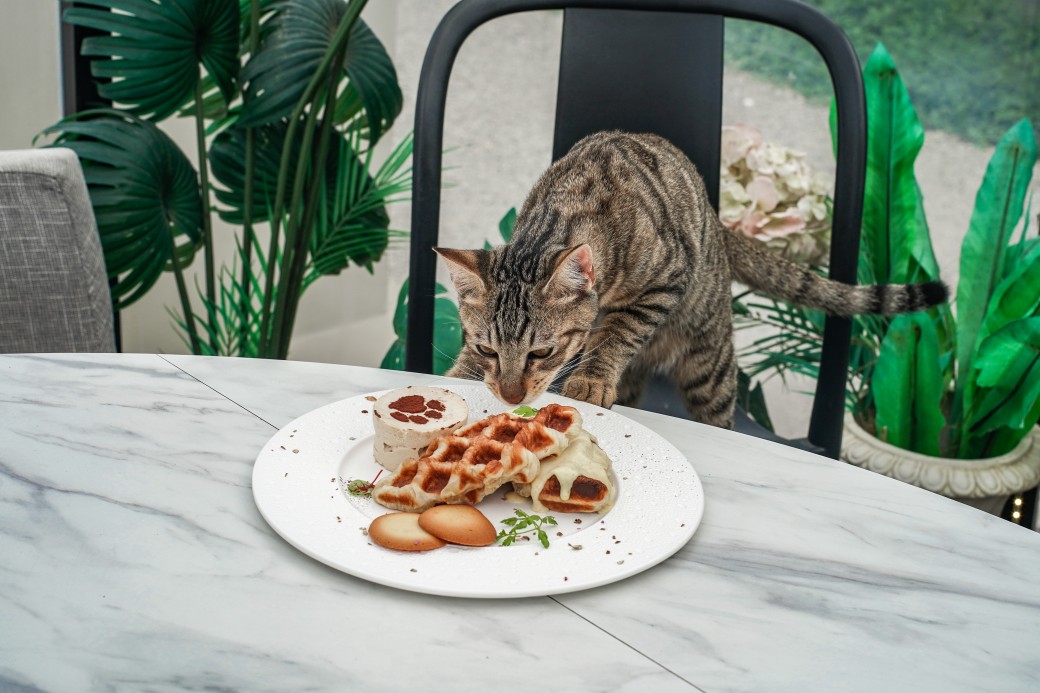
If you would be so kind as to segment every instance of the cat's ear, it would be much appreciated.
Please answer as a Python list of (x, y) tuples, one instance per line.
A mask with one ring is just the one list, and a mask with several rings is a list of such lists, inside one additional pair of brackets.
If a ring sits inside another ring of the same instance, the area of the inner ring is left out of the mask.
[(557, 263), (552, 275), (546, 285), (546, 291), (563, 292), (586, 292), (591, 290), (595, 282), (595, 275), (591, 247), (587, 244), (583, 244), (562, 252), (558, 258)]
[(486, 288), (479, 269), (479, 256), (485, 251), (477, 250), (466, 250), (443, 248), (433, 248), (436, 253), (445, 260), (452, 281), (457, 291), (461, 295), (473, 291), (485, 292)]

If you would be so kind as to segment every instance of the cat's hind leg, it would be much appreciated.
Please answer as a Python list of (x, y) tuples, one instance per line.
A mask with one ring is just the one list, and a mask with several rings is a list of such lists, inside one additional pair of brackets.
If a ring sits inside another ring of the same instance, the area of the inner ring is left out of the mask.
[(694, 420), (723, 428), (732, 428), (737, 394), (737, 368), (732, 333), (727, 331), (711, 335), (699, 334), (690, 338), (687, 348), (677, 361), (673, 371), (673, 376), (689, 412)]

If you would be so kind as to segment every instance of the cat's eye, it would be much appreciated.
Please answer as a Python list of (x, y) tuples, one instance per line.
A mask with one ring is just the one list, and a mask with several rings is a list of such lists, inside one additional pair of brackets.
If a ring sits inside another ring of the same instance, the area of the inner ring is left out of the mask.
[(552, 354), (554, 350), (553, 347), (545, 347), (540, 349), (534, 350), (528, 353), (529, 358), (540, 359), (546, 358)]
[(493, 358), (497, 356), (497, 352), (489, 347), (480, 344), (476, 344), (475, 347), (478, 352), (482, 355), (489, 358)]

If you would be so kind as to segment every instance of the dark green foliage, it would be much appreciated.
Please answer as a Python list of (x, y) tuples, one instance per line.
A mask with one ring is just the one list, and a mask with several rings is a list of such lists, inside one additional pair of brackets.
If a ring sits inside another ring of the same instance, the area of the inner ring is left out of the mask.
[[(449, 298), (445, 297), (447, 290), (437, 282), (435, 289), (434, 314), (434, 356), (433, 369), (436, 374), (443, 374), (453, 365), (462, 345), (461, 327), (457, 307)], [(406, 279), (400, 291), (393, 320), (394, 331), (397, 338), (385, 355), (380, 365), (383, 369), (404, 370), (407, 339), (408, 280)]]
[(85, 111), (59, 123), (42, 133), (58, 135), (53, 145), (72, 149), (80, 158), (99, 230), (109, 276), (115, 280), (111, 290), (114, 307), (120, 309), (132, 303), (149, 290), (165, 269), (169, 269), (174, 258), (179, 269), (189, 265), (201, 240), (203, 209), (195, 170), (176, 144), (151, 122), (114, 110)]
[(68, 23), (114, 33), (110, 36), (90, 37), (83, 42), (83, 55), (96, 57), (91, 63), (92, 75), (103, 80), (98, 86), (101, 97), (127, 106), (130, 113), (160, 121), (175, 113), (180, 107), (194, 99), (194, 91), (200, 76), (200, 62), (228, 102), (232, 97), (239, 71), (239, 6), (237, 0), (168, 0), (160, 4), (145, 0), (80, 0), (64, 14)]
[[(270, 32), (264, 37), (259, 51), (243, 70), (242, 79), (246, 83), (243, 112), (239, 121), (240, 126), (266, 125), (288, 116), (302, 96), (310, 77), (317, 69), (330, 47), (333, 34), (346, 13), (347, 4), (341, 0), (298, 0), (289, 4), (272, 19)], [(383, 45), (363, 21), (359, 20), (352, 28), (342, 67), (349, 81), (338, 101), (335, 118), (339, 124), (362, 113), (370, 129), (370, 141), (376, 142), (400, 112), (403, 101), (393, 64)]]
[[(1010, 127), (997, 145), (977, 194), (971, 221), (962, 245), (956, 320), (948, 305), (890, 319), (865, 315), (854, 319), (849, 368), (849, 405), (858, 421), (886, 442), (924, 454), (966, 458), (995, 456), (1010, 451), (1040, 419), (1040, 249), (1027, 207), (1027, 189), (1038, 154), (1033, 124), (1024, 118)], [(860, 283), (878, 284), (935, 280), (938, 274), (921, 205), (921, 195), (913, 175), (913, 163), (924, 135), (897, 69), (880, 45), (863, 69), (867, 98), (869, 148), (859, 276)], [(782, 328), (780, 332), (751, 345), (758, 358), (751, 371), (788, 369), (815, 376), (822, 325), (808, 312), (776, 301), (745, 304), (750, 318)]]
[[(381, 43), (359, 17), (366, 0), (74, 0), (63, 15), (68, 22), (110, 33), (84, 42), (94, 75), (104, 79), (99, 93), (116, 102), (117, 110), (76, 114), (46, 131), (59, 134), (57, 144), (75, 149), (84, 165), (117, 307), (125, 307), (146, 293), (165, 269), (174, 270), (182, 312), (174, 316), (194, 353), (287, 357), (300, 295), (319, 276), (338, 273), (353, 263), (370, 270), (399, 231), (390, 230), (385, 206), (409, 194), (411, 141), (407, 137), (375, 171), (372, 148), (401, 111), (402, 99), (393, 64)], [(176, 145), (153, 124), (175, 114), (195, 119), (197, 172)], [(234, 270), (215, 265), (212, 212), (241, 227)], [(205, 288), (198, 293), (205, 311), (194, 311), (183, 271), (198, 250), (204, 257)], [(263, 251), (253, 225), (270, 223), (270, 239)], [(211, 191), (221, 206), (210, 204)]]

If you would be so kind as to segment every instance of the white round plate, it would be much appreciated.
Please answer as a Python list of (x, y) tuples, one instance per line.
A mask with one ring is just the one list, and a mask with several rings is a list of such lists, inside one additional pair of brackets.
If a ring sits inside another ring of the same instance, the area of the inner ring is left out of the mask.
[[(451, 545), (429, 552), (397, 552), (375, 545), (366, 534), (372, 519), (390, 511), (369, 498), (352, 496), (345, 489), (351, 479), (373, 480), (381, 469), (373, 460), (372, 404), (382, 391), (334, 402), (303, 415), (276, 433), (261, 450), (254, 465), (252, 481), (255, 502), (263, 517), (282, 538), (305, 554), (344, 572), (385, 586), (438, 595), (485, 598), (528, 597), (572, 592), (618, 581), (654, 566), (679, 550), (692, 536), (701, 519), (704, 505), (702, 484), (688, 460), (671, 444), (644, 426), (610, 410), (546, 393), (533, 403), (536, 408), (555, 401), (576, 407), (584, 418), (584, 425), (611, 458), (618, 488), (617, 504), (604, 515), (551, 513), (558, 525), (545, 527), (551, 544), (547, 549), (534, 537), (507, 546), (465, 547)], [(483, 384), (452, 384), (451, 390), (467, 399), (471, 421), (512, 408), (495, 399)], [(501, 530), (500, 521), (519, 509), (532, 513), (529, 499), (506, 499), (508, 485), (479, 504), (479, 509)]]

